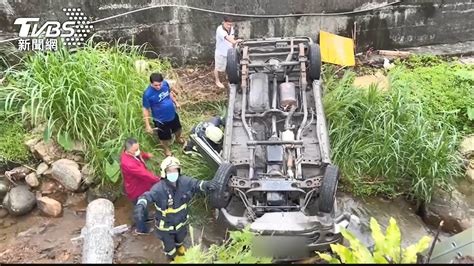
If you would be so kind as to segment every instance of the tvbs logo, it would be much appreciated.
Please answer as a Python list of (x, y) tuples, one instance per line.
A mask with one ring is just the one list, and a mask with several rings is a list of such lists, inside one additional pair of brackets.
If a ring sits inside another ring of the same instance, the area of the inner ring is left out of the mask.
[(41, 34), (44, 34), (44, 37), (48, 38), (65, 37), (70, 37), (74, 35), (75, 31), (73, 27), (75, 24), (75, 22), (68, 21), (62, 24), (57, 21), (48, 21), (40, 27), (38, 23), (40, 19), (38, 18), (17, 18), (14, 23), (16, 25), (21, 25), (19, 33), (20, 38), (36, 37), (40, 37)]
[(64, 11), (68, 20), (62, 23), (58, 21), (47, 21), (40, 25), (40, 18), (17, 18), (14, 23), (16, 25), (20, 25), (18, 47), (19, 50), (57, 50), (58, 40), (59, 39), (67, 46), (78, 46), (83, 44), (93, 27), (92, 23), (88, 19), (81, 10), (80, 8), (63, 8)]
[(67, 21), (62, 24), (57, 21), (47, 21), (40, 28), (38, 24), (40, 18), (17, 18), (14, 23), (16, 25), (21, 25), (18, 35), (20, 38), (24, 38), (33, 37), (33, 38), (40, 37), (41, 34), (44, 33), (44, 37), (48, 38), (65, 37), (70, 37), (74, 35), (74, 29), (73, 27), (76, 23), (72, 21)]

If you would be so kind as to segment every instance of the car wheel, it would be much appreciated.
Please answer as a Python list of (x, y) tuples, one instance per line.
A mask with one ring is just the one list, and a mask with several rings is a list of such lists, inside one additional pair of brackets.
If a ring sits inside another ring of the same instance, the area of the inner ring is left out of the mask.
[(240, 54), (239, 50), (235, 48), (232, 48), (228, 50), (227, 55), (226, 72), (230, 84), (238, 84), (240, 81)]
[(308, 75), (309, 81), (318, 80), (320, 79), (321, 69), (321, 59), (320, 46), (317, 44), (310, 44), (308, 48), (308, 69), (307, 73)]
[(230, 163), (222, 163), (217, 170), (214, 176), (213, 180), (217, 182), (217, 189), (213, 191), (210, 195), (210, 203), (213, 208), (224, 208), (228, 205), (231, 198), (231, 193), (229, 189), (228, 182), (232, 176), (236, 175), (236, 169), (234, 165)]
[(339, 171), (337, 167), (333, 165), (328, 165), (326, 168), (320, 189), (319, 198), (319, 211), (326, 213), (331, 213), (334, 206), (336, 192), (338, 183), (339, 175)]

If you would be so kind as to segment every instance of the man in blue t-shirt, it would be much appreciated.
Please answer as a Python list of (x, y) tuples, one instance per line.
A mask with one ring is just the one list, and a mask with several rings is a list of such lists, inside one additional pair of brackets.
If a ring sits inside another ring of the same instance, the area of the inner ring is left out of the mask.
[(172, 134), (175, 134), (176, 143), (184, 144), (184, 140), (181, 136), (181, 126), (179, 117), (175, 108), (180, 106), (171, 93), (171, 90), (168, 83), (160, 73), (152, 73), (150, 77), (150, 84), (145, 91), (143, 95), (142, 101), (146, 130), (148, 133), (152, 133), (153, 129), (150, 125), (150, 109), (158, 137), (165, 151), (165, 156), (171, 156), (172, 154), (169, 147), (171, 143)]

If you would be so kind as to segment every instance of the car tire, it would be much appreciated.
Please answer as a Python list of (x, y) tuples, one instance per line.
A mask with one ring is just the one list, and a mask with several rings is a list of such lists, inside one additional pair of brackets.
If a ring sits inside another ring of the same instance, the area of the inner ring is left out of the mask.
[(319, 196), (319, 202), (318, 206), (320, 211), (326, 213), (331, 213), (333, 209), (334, 205), (338, 182), (339, 176), (339, 170), (336, 166), (332, 165), (328, 165), (326, 168), (320, 189)]
[(310, 82), (311, 81), (318, 80), (320, 79), (321, 69), (321, 57), (320, 46), (317, 44), (312, 43), (314, 44), (309, 44), (308, 51), (308, 57), (307, 55), (308, 61), (308, 69), (307, 74)]
[(240, 54), (239, 50), (235, 48), (232, 48), (228, 50), (227, 54), (226, 73), (230, 84), (238, 84), (240, 81)]
[(231, 177), (236, 175), (236, 169), (233, 164), (224, 162), (220, 165), (215, 174), (213, 180), (217, 183), (217, 187), (210, 195), (210, 202), (212, 207), (218, 209), (227, 207), (231, 198), (231, 193), (230, 193), (228, 184)]

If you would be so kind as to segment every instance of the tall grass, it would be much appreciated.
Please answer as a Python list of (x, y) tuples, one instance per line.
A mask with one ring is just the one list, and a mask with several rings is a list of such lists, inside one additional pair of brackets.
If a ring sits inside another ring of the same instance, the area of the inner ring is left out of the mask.
[(329, 70), (326, 77), (326, 92), (324, 98), (325, 111), (328, 118), (333, 160), (341, 168), (346, 181), (350, 184), (353, 191), (360, 195), (372, 195), (379, 194), (389, 196), (396, 196), (402, 194), (425, 201), (430, 201), (435, 186), (449, 187), (454, 177), (460, 176), (461, 160), (456, 150), (457, 142), (457, 129), (448, 123), (438, 123), (434, 128), (432, 120), (426, 118), (423, 104), (413, 100), (403, 89), (393, 86), (390, 91), (383, 92), (373, 85), (367, 89), (356, 88), (352, 86), (355, 74), (349, 71), (340, 80), (336, 80)]
[[(17, 111), (23, 120), (33, 125), (46, 124), (45, 139), (58, 136), (71, 140), (83, 142), (86, 147), (86, 161), (92, 165), (96, 174), (102, 181), (106, 181), (111, 169), (117, 171), (117, 161), (125, 139), (130, 136), (136, 137), (142, 144), (142, 149), (152, 151), (158, 148), (157, 139), (145, 133), (141, 105), (143, 92), (147, 85), (150, 72), (165, 72), (165, 76), (171, 73), (171, 63), (165, 60), (147, 60), (150, 66), (148, 73), (137, 72), (134, 65), (136, 60), (145, 60), (143, 54), (145, 47), (136, 47), (118, 43), (111, 45), (102, 42), (97, 44), (90, 42), (82, 49), (72, 51), (62, 47), (55, 52), (33, 54), (24, 59), (21, 65), (7, 70), (6, 75), (10, 84), (6, 87), (0, 87), (1, 102), (5, 103), (6, 111)], [(186, 133), (194, 123), (203, 118), (199, 110), (189, 111), (179, 111)], [(189, 166), (190, 173), (201, 177), (207, 176), (209, 172), (194, 159), (183, 159), (184, 168)], [(155, 171), (162, 156), (156, 152), (157, 158), (149, 164)], [(110, 180), (116, 182), (119, 175), (114, 175)], [(193, 170), (193, 165), (204, 171)], [(175, 145), (174, 150), (181, 148)]]

